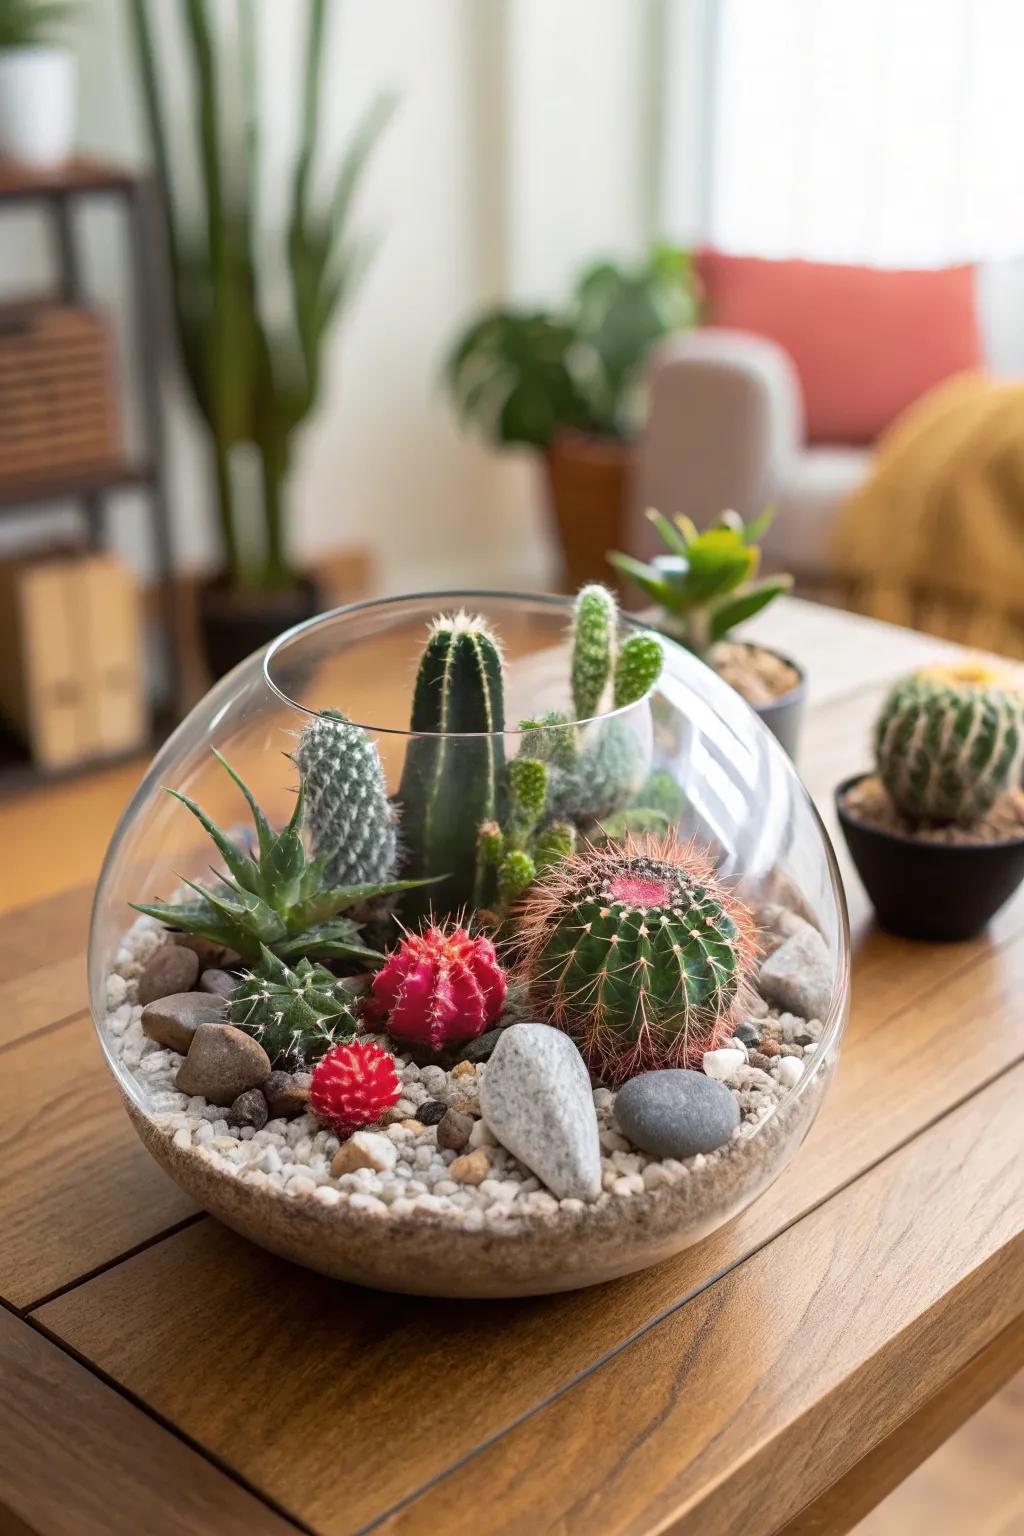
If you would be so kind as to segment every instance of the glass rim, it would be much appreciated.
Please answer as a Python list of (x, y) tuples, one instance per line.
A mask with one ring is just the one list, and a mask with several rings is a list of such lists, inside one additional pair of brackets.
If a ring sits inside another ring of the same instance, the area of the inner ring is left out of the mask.
[[(330, 718), (325, 712), (302, 704), (283, 689), (271, 675), (271, 664), (286, 644), (344, 617), (408, 603), (458, 603), (463, 606), (477, 601), (506, 600), (539, 605), (571, 613), (572, 597), (564, 594), (526, 593), (515, 590), (467, 588), (394, 594), (340, 605), (301, 621), (279, 635), (267, 646), (262, 659), (262, 675), (267, 686), (282, 703), (310, 719)], [(571, 727), (585, 727), (629, 715), (650, 698), (653, 687), (640, 698), (620, 707), (582, 718), (570, 718), (546, 725), (506, 727), (498, 732), (426, 732), (378, 725), (345, 717), (352, 726), (377, 736), (445, 741), (515, 738), (552, 733)], [(654, 633), (663, 644), (682, 651), (699, 665), (698, 659), (662, 632), (619, 610), (618, 621), (633, 631)]]

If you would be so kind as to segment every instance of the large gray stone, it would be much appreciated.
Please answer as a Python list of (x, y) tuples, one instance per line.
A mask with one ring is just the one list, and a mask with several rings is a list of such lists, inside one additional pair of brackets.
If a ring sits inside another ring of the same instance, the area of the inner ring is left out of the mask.
[(828, 949), (820, 933), (805, 922), (766, 959), (760, 970), (759, 988), (764, 998), (782, 1010), (793, 1013), (807, 1020), (826, 1019), (830, 1005), (833, 987), (833, 969)]
[(262, 1085), (270, 1075), (271, 1065), (268, 1055), (259, 1043), (241, 1030), (224, 1023), (202, 1023), (197, 1027), (187, 1056), (176, 1076), (175, 1085), (180, 1093), (203, 1096), (212, 1104), (228, 1106), (247, 1090)]
[(496, 1139), (528, 1167), (555, 1196), (592, 1201), (601, 1193), (601, 1168), (599, 1134), (588, 1071), (573, 1041), (564, 1033), (542, 1023), (516, 1023), (503, 1031), (484, 1070), (479, 1095), (482, 1117)]
[(728, 1141), (741, 1120), (738, 1101), (724, 1083), (707, 1077), (704, 1073), (685, 1069), (667, 1069), (642, 1074), (627, 1082), (615, 1097), (615, 1115), (623, 1135), (636, 1146), (656, 1157), (683, 1159), (712, 1151)]
[(185, 1055), (189, 1051), (195, 1031), (199, 1024), (220, 1022), (224, 1016), (226, 1004), (224, 999), (206, 992), (194, 992), (188, 991), (162, 997), (143, 1008), (141, 1022), (144, 1033), (161, 1045)]

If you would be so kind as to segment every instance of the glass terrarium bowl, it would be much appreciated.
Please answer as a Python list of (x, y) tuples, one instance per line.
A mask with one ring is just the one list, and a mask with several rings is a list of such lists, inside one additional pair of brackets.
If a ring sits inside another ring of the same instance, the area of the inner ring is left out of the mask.
[[(215, 748), (247, 783), (274, 828), (285, 825), (295, 805), (297, 740), (320, 711), (337, 709), (362, 726), (377, 747), (390, 794), (397, 791), (410, 742), (409, 711), (417, 665), (431, 620), (462, 609), (481, 615), (501, 639), (505, 664), (506, 723), (569, 707), (570, 599), (487, 592), (442, 592), (350, 605), (300, 625), (242, 663), (201, 701), (159, 752), (121, 819), (107, 855), (93, 907), (89, 961), (92, 1010), (100, 1041), (139, 1136), (159, 1163), (201, 1206), (250, 1239), (289, 1259), (346, 1280), (401, 1292), (458, 1296), (530, 1295), (592, 1284), (648, 1266), (703, 1238), (756, 1198), (779, 1174), (809, 1129), (834, 1070), (849, 1003), (849, 937), (842, 889), (828, 837), (787, 756), (745, 703), (706, 666), (669, 642), (661, 680), (641, 701), (581, 724), (580, 740), (594, 740), (611, 727), (628, 733), (645, 766), (670, 777), (682, 792), (672, 814), (678, 836), (706, 848), (722, 881), (751, 907), (767, 952), (808, 923), (827, 951), (826, 1003), (802, 1040), (802, 1073), (717, 1155), (667, 1163), (652, 1175), (647, 1154), (604, 1166), (604, 1192), (594, 1201), (509, 1196), (509, 1159), (489, 1194), (423, 1195), (413, 1148), (399, 1146), (411, 1185), (409, 1199), (376, 1199), (373, 1170), (361, 1174), (362, 1199), (328, 1170), (338, 1144), (309, 1117), (248, 1132), (224, 1127), (224, 1108), (190, 1119), (200, 1105), (173, 1089), (178, 1057), (141, 1034), (136, 993), (142, 967), (171, 935), (130, 905), (180, 897), (182, 878), (209, 881), (213, 849), (188, 811), (165, 788), (189, 795), (221, 826), (245, 837), (252, 825), (241, 793), (213, 754)], [(446, 736), (446, 773), (456, 785), (462, 756), (493, 746), (511, 760), (523, 746), (523, 732), (507, 729), (497, 737)], [(542, 1012), (526, 1010), (518, 1016), (545, 1022)], [(640, 627), (623, 617), (621, 634)], [(275, 1153), (256, 1153), (271, 1137)]]

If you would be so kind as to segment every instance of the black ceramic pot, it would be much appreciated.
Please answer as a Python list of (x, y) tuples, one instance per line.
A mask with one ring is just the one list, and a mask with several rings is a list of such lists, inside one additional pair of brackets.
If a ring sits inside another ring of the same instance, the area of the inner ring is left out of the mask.
[(926, 841), (885, 831), (852, 817), (844, 808), (844, 795), (868, 774), (860, 773), (842, 782), (836, 790), (836, 804), (839, 821), (851, 856), (883, 927), (902, 937), (940, 942), (960, 942), (978, 935), (1024, 880), (1024, 837), (999, 843), (955, 844)]
[(263, 647), (284, 631), (318, 613), (321, 606), (319, 590), (310, 578), (300, 578), (294, 587), (282, 592), (261, 594), (238, 593), (222, 575), (200, 584), (198, 595), (198, 614), (202, 652), (212, 679), (219, 678), (256, 650)]

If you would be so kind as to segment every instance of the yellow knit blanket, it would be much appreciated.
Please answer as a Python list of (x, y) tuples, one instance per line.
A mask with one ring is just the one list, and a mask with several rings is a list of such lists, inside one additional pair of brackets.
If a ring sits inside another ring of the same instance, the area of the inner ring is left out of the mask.
[(901, 416), (879, 441), (870, 476), (844, 504), (837, 520), (833, 552), (842, 600), (858, 611), (1004, 654), (1024, 656), (1024, 382), (997, 380), (978, 374), (961, 374), (936, 387)]

